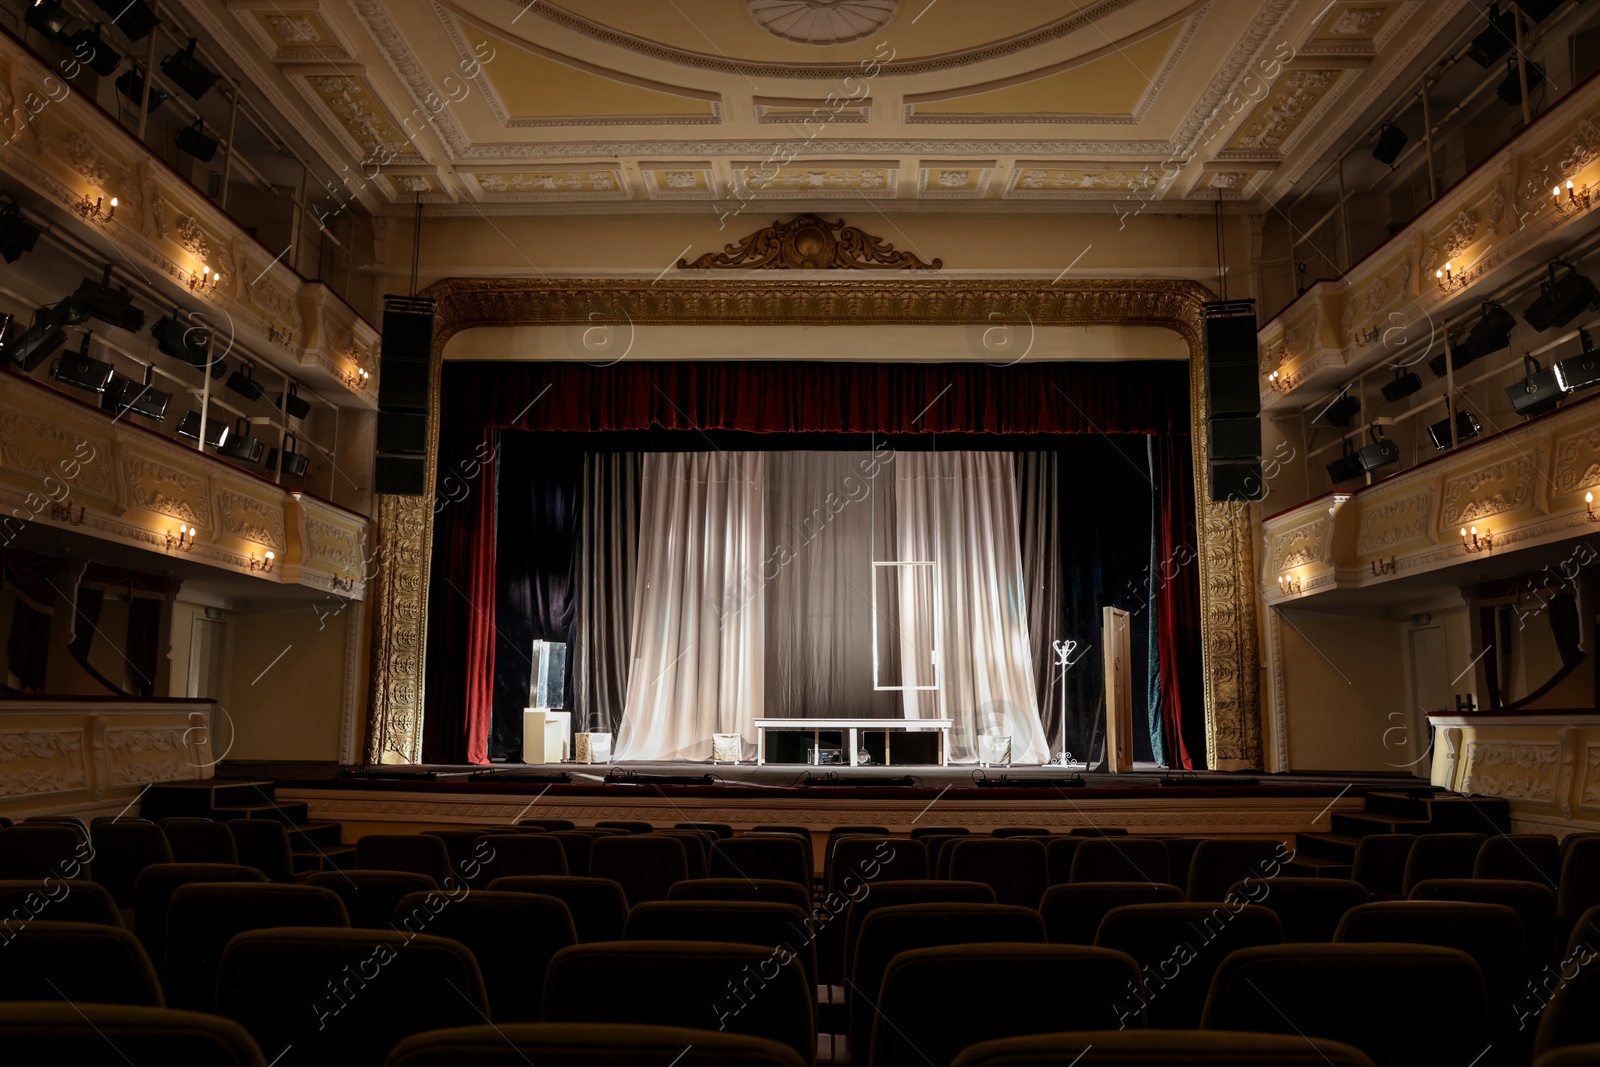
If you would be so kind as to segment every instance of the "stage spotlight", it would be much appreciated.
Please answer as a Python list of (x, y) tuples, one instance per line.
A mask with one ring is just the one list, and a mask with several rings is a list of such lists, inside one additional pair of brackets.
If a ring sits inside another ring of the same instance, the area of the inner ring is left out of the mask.
[(110, 363), (93, 358), (89, 353), (91, 334), (85, 333), (80, 350), (64, 354), (51, 368), (51, 375), (57, 380), (94, 393), (104, 393), (113, 374), (113, 368)]
[[(1556, 258), (1549, 266), (1549, 280), (1541, 284), (1541, 293), (1523, 313), (1524, 320), (1538, 331), (1565, 326), (1587, 308), (1600, 309), (1600, 293), (1590, 279), (1578, 273), (1572, 264)], [(1567, 272), (1559, 281), (1556, 276), (1558, 266), (1566, 268)]]
[(1372, 150), (1373, 158), (1391, 168), (1409, 141), (1408, 135), (1398, 127), (1389, 123), (1384, 123), (1380, 128), (1380, 132)]
[[(140, 105), (144, 92), (144, 80), (143, 73), (136, 65), (131, 67), (116, 79), (115, 85), (119, 93), (135, 107)], [(148, 113), (153, 113), (169, 99), (169, 94), (158, 86), (151, 85), (149, 96)]]
[(250, 400), (259, 400), (262, 396), (264, 391), (262, 385), (253, 378), (253, 368), (251, 364), (241, 362), (239, 369), (234, 370), (229, 376), (226, 383), (228, 389)]
[(1515, 326), (1515, 317), (1498, 304), (1491, 301), (1484, 301), (1480, 320), (1471, 327), (1461, 347), (1466, 353), (1466, 362), (1470, 362), (1509, 347), (1511, 333)]
[(205, 66), (194, 55), (198, 39), (191, 37), (183, 50), (169, 54), (162, 60), (161, 69), (167, 77), (191, 98), (199, 101), (212, 87), (220, 75)]
[(134, 333), (143, 327), (144, 313), (131, 304), (131, 295), (126, 286), (116, 289), (111, 286), (112, 268), (107, 264), (101, 281), (97, 282), (89, 278), (83, 279), (72, 299), (90, 316)]
[[(285, 434), (281, 470), (284, 475), (300, 476), (305, 474), (309, 465), (308, 455), (297, 452), (297, 438), (292, 434)], [(273, 447), (268, 453), (263, 466), (270, 470), (279, 469), (279, 448)]]
[(1382, 395), (1387, 402), (1396, 402), (1419, 391), (1422, 387), (1422, 380), (1416, 373), (1397, 368), (1394, 380), (1385, 384), (1381, 387)]
[(298, 384), (291, 383), (288, 388), (288, 394), (286, 398), (281, 393), (276, 396), (274, 400), (275, 405), (281, 408), (290, 416), (298, 420), (303, 420), (310, 413), (310, 402), (298, 396)]
[(1338, 427), (1348, 427), (1352, 418), (1361, 410), (1360, 399), (1352, 395), (1346, 394), (1333, 402), (1325, 409), (1324, 414), (1325, 421), (1330, 425)]
[(150, 332), (156, 340), (158, 348), (164, 354), (184, 361), (197, 369), (205, 370), (211, 367), (209, 330), (200, 326), (185, 326), (179, 319), (177, 310), (172, 315), (164, 317), (156, 322)]
[(1513, 11), (1500, 12), (1497, 3), (1491, 3), (1487, 14), (1488, 26), (1475, 37), (1468, 48), (1467, 56), (1484, 69), (1492, 68), (1514, 45), (1516, 36), (1515, 15)]
[(179, 129), (173, 141), (178, 150), (193, 157), (201, 162), (208, 162), (214, 157), (219, 146), (218, 141), (204, 132), (203, 119), (197, 119), (192, 125)]
[[(209, 419), (206, 426), (206, 444), (218, 450), (228, 439), (230, 429), (223, 423), (214, 419)], [(194, 441), (199, 441), (201, 416), (199, 412), (191, 410), (182, 419), (177, 430), (178, 436)]]
[(228, 436), (225, 442), (217, 447), (218, 454), (237, 461), (251, 463), (258, 462), (263, 451), (263, 445), (259, 440), (248, 433), (249, 426), (246, 419), (240, 418), (237, 422), (234, 432)]
[[(1517, 106), (1522, 102), (1521, 81), (1514, 59), (1507, 59), (1508, 73), (1497, 88), (1497, 95), (1506, 105)], [(1529, 62), (1527, 66), (1526, 78), (1530, 93), (1544, 81), (1544, 73), (1538, 64)]]
[(145, 0), (96, 0), (98, 7), (107, 14), (112, 16), (112, 20), (131, 41), (138, 41), (146, 36), (161, 22)]
[[(1481, 431), (1480, 424), (1470, 412), (1462, 411), (1456, 414), (1456, 436), (1458, 442), (1465, 442), (1478, 436)], [(1445, 451), (1451, 448), (1450, 420), (1446, 418), (1428, 426), (1428, 432), (1437, 450)]]
[(102, 398), (102, 408), (119, 416), (130, 412), (161, 423), (172, 398), (171, 393), (152, 388), (153, 368), (147, 368), (144, 381), (140, 382), (120, 374), (114, 374)]
[(1566, 393), (1555, 368), (1544, 371), (1536, 358), (1524, 355), (1525, 379), (1506, 388), (1506, 394), (1517, 414), (1527, 417), (1543, 414), (1554, 409)]
[(99, 23), (91, 28), (79, 30), (69, 41), (74, 57), (102, 77), (107, 77), (114, 73), (122, 61), (121, 55), (101, 38)]
[(1383, 437), (1379, 427), (1375, 426), (1371, 430), (1372, 443), (1364, 446), (1356, 451), (1356, 461), (1362, 471), (1369, 471), (1401, 462), (1398, 443)]
[(7, 263), (13, 263), (22, 255), (33, 250), (42, 230), (30, 223), (22, 216), (20, 206), (14, 203), (6, 203), (0, 210), (0, 253)]
[(1589, 388), (1600, 384), (1600, 356), (1596, 355), (1594, 342), (1587, 330), (1580, 329), (1579, 334), (1582, 354), (1558, 362), (1555, 367), (1560, 383), (1565, 391), (1570, 392)]
[(1331, 480), (1335, 485), (1352, 480), (1360, 476), (1364, 469), (1352, 449), (1350, 443), (1347, 439), (1344, 443), (1344, 453), (1337, 459), (1327, 464), (1327, 470)]
[(36, 0), (25, 12), (24, 18), (25, 24), (53, 40), (61, 40), (75, 30), (79, 21), (65, 11), (57, 0)]
[(62, 327), (81, 320), (72, 306), (72, 300), (68, 298), (51, 307), (41, 308), (36, 311), (30, 328), (17, 337), (7, 342), (0, 351), (9, 361), (19, 366), (26, 372), (32, 372), (64, 344), (67, 339)]

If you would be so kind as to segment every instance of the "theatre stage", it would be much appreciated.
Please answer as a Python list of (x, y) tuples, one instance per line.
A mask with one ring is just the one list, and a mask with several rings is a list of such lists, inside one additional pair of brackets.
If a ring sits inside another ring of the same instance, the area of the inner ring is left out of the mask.
[[(979, 834), (1010, 826), (1037, 826), (1060, 832), (1087, 826), (1121, 827), (1147, 834), (1280, 835), (1328, 829), (1332, 812), (1360, 810), (1366, 791), (1427, 788), (1427, 781), (1408, 774), (1330, 773), (1256, 776), (1206, 772), (1174, 774), (1159, 768), (1116, 774), (1036, 766), (982, 769), (972, 766), (871, 767), (686, 763), (662, 763), (372, 767), (355, 776), (306, 777), (303, 769), (259, 764), (229, 766), (224, 774), (276, 779), (276, 798), (307, 803), (310, 817), (346, 823), (348, 840), (362, 833), (515, 822), (529, 818), (567, 818), (581, 825), (620, 819), (648, 821), (659, 826), (691, 821), (726, 823), (741, 831), (762, 824), (803, 825), (820, 832), (837, 825), (881, 825), (899, 833), (921, 826), (964, 826)], [(1005, 787), (979, 786), (978, 778), (1009, 779)], [(704, 778), (710, 782), (664, 782), (655, 777)], [(607, 775), (638, 775), (635, 781), (606, 782)], [(558, 773), (571, 776), (568, 782), (533, 779)], [(884, 779), (906, 777), (910, 785), (886, 784)]]

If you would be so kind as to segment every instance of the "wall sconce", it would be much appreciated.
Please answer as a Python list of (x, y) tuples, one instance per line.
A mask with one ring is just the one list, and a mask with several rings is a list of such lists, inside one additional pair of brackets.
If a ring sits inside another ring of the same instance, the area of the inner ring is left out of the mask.
[(1589, 522), (1594, 523), (1600, 522), (1600, 516), (1594, 511), (1593, 504), (1593, 492), (1586, 492), (1585, 497), (1586, 511), (1587, 517)]
[(1299, 595), (1303, 590), (1302, 580), (1297, 576), (1284, 574), (1279, 576), (1278, 583), (1281, 595)]
[(355, 370), (343, 372), (341, 379), (348, 388), (357, 391), (364, 390), (368, 383), (370, 376), (368, 371), (363, 367), (358, 366)]
[(213, 272), (208, 265), (203, 267), (202, 272), (197, 275), (191, 271), (188, 282), (191, 292), (209, 292), (215, 290), (220, 278), (220, 272)]
[(1492, 536), (1488, 528), (1480, 535), (1475, 525), (1468, 528), (1461, 528), (1460, 532), (1463, 545), (1469, 553), (1475, 553), (1492, 549)]
[(264, 574), (270, 573), (273, 568), (275, 560), (275, 552), (268, 550), (264, 553), (264, 558), (253, 555), (249, 558), (249, 566), (252, 571), (259, 571)]
[(1392, 574), (1396, 572), (1397, 568), (1396, 558), (1392, 556), (1388, 561), (1376, 560), (1371, 561), (1371, 569), (1374, 576), (1380, 577), (1387, 574)]
[(347, 592), (353, 590), (354, 579), (347, 577), (335, 577), (330, 580), (330, 584), (333, 590)]
[(1580, 189), (1575, 188), (1573, 180), (1568, 179), (1564, 185), (1565, 199), (1562, 195), (1564, 186), (1558, 184), (1551, 189), (1556, 210), (1562, 214), (1573, 213), (1590, 208), (1591, 192), (1587, 185)]
[(197, 538), (197, 529), (186, 524), (181, 524), (177, 532), (168, 531), (166, 538), (167, 550), (170, 552), (174, 550), (191, 551)]
[(104, 203), (104, 197), (97, 197), (92, 203), (87, 192), (78, 204), (77, 209), (81, 217), (86, 221), (97, 221), (105, 223), (112, 221), (119, 203), (118, 197), (112, 196), (108, 209)]
[(65, 522), (74, 527), (82, 525), (85, 519), (86, 505), (80, 505), (75, 519), (72, 511), (69, 501), (51, 504), (51, 517), (53, 521)]
[(1464, 268), (1459, 271), (1455, 270), (1452, 262), (1447, 261), (1441, 269), (1436, 270), (1436, 279), (1439, 290), (1446, 292), (1465, 287), (1470, 281), (1472, 273), (1470, 268)]

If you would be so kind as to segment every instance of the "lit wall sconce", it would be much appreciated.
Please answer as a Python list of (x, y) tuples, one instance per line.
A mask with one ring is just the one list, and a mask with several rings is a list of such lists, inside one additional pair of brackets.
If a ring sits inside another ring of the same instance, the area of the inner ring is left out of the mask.
[(1436, 270), (1436, 281), (1439, 289), (1446, 292), (1456, 289), (1465, 287), (1470, 281), (1472, 272), (1470, 268), (1455, 269), (1452, 262), (1447, 261), (1442, 268)]
[(51, 504), (51, 516), (53, 521), (65, 522), (74, 527), (83, 525), (86, 512), (86, 505), (80, 505), (75, 518), (69, 501)]
[(201, 274), (190, 273), (188, 284), (191, 292), (209, 292), (215, 290), (220, 278), (220, 272), (214, 272), (208, 266), (203, 266)]
[(355, 370), (343, 372), (342, 380), (347, 387), (356, 391), (364, 390), (368, 383), (370, 376), (368, 371), (363, 367), (358, 366)]
[(1392, 556), (1389, 560), (1385, 561), (1381, 560), (1375, 560), (1371, 561), (1371, 569), (1374, 576), (1380, 577), (1387, 574), (1392, 574), (1396, 572), (1397, 568), (1396, 558)]
[(273, 568), (275, 560), (275, 552), (268, 550), (264, 553), (264, 558), (253, 555), (249, 558), (249, 566), (252, 571), (259, 571), (264, 574), (270, 573)]
[(1575, 213), (1589, 208), (1591, 200), (1591, 191), (1587, 185), (1581, 188), (1575, 188), (1573, 180), (1568, 179), (1563, 186), (1559, 184), (1553, 187), (1552, 192), (1555, 207), (1559, 213)]
[(104, 203), (104, 197), (97, 197), (91, 202), (88, 194), (84, 194), (77, 206), (78, 212), (85, 221), (97, 221), (105, 223), (112, 221), (119, 203), (118, 197), (112, 197), (108, 208)]
[(1586, 492), (1585, 497), (1587, 520), (1592, 523), (1600, 522), (1600, 514), (1596, 513), (1593, 507), (1593, 492)]
[(168, 552), (175, 550), (188, 551), (192, 550), (197, 537), (197, 529), (186, 524), (181, 524), (177, 532), (168, 531), (166, 538)]
[(1302, 580), (1298, 576), (1285, 574), (1278, 577), (1279, 592), (1285, 595), (1299, 595), (1303, 590)]
[(1465, 527), (1460, 530), (1463, 545), (1469, 553), (1475, 553), (1492, 549), (1492, 534), (1487, 528), (1481, 535), (1475, 525), (1469, 528)]

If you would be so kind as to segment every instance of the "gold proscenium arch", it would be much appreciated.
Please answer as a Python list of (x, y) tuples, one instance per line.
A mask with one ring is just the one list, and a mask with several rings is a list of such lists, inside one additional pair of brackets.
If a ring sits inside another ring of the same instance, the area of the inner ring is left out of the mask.
[(433, 356), (427, 491), (419, 497), (380, 496), (373, 603), (371, 694), (365, 758), (372, 763), (416, 763), (421, 755), (426, 619), (439, 417), (439, 381), (445, 344), (455, 333), (476, 327), (624, 322), (637, 324), (742, 325), (940, 324), (958, 326), (1026, 321), (1036, 325), (1132, 325), (1168, 328), (1181, 334), (1190, 349), (1191, 416), (1198, 522), (1199, 576), (1208, 766), (1224, 771), (1262, 767), (1255, 553), (1248, 504), (1209, 502), (1200, 305), (1214, 296), (1204, 287), (1188, 281), (987, 281), (850, 272), (847, 278), (673, 276), (656, 281), (448, 279), (422, 293), (439, 301)]

